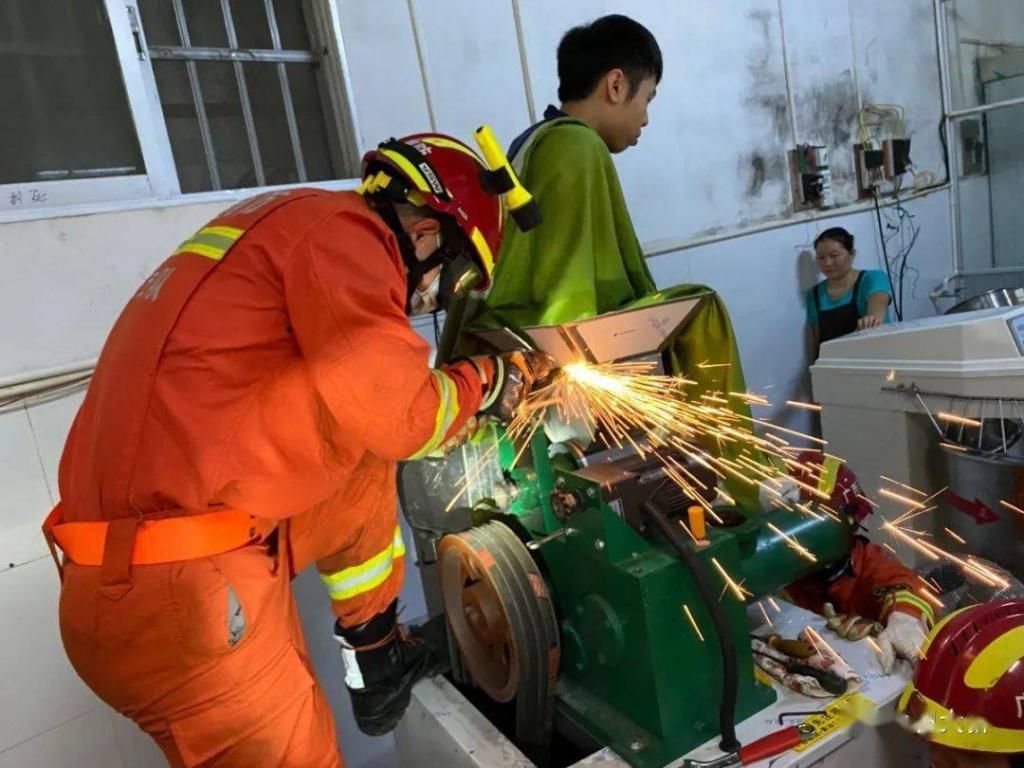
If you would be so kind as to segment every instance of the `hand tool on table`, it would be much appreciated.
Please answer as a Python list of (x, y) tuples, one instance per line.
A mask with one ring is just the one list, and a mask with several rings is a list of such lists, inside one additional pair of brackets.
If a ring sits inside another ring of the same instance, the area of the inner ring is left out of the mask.
[(789, 656), (799, 659), (808, 659), (815, 655), (816, 651), (814, 647), (809, 643), (805, 641), (796, 639), (786, 639), (777, 633), (762, 637), (751, 633), (751, 638), (759, 640), (771, 647)]
[(683, 768), (729, 768), (730, 766), (747, 765), (776, 756), (790, 750), (813, 737), (815, 733), (814, 727), (806, 723), (783, 728), (742, 747), (736, 752), (730, 753), (711, 761), (699, 761), (688, 759), (684, 761)]
[(754, 655), (769, 659), (783, 665), (788, 673), (811, 677), (818, 681), (825, 692), (838, 696), (845, 694), (848, 689), (848, 681), (832, 671), (819, 669), (808, 664), (804, 664), (797, 660), (783, 660), (771, 655), (753, 651)]

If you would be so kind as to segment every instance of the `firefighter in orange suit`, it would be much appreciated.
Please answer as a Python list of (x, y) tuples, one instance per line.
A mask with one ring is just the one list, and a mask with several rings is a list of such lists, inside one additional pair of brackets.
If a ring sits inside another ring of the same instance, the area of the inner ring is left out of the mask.
[(428, 345), (411, 329), (406, 312), (436, 308), (441, 289), (457, 282), (486, 288), (501, 238), (502, 204), (486, 184), (483, 164), (468, 146), (442, 135), (421, 135), (383, 144), (364, 159), (364, 182), (358, 193), (303, 189), (265, 194), (234, 206), (183, 243), (143, 284), (121, 313), (103, 349), (90, 389), (71, 429), (60, 467), (61, 502), (43, 527), (62, 571), (60, 623), (65, 648), (76, 671), (101, 698), (134, 721), (159, 744), (173, 766), (342, 766), (331, 711), (313, 675), (288, 581), (314, 561), (331, 596), (348, 685), (358, 726), (371, 735), (392, 730), (406, 708), (412, 683), (434, 670), (434, 653), (396, 625), (396, 601), (403, 578), (405, 550), (397, 522), (395, 463), (449, 448), (471, 431), (477, 413), (505, 419), (549, 368), (547, 359), (533, 352), (467, 360), (431, 370)]
[[(927, 635), (937, 618), (931, 602), (939, 602), (929, 591), (924, 579), (882, 548), (862, 536), (855, 536), (848, 556), (831, 566), (789, 585), (784, 593), (795, 604), (826, 616), (829, 628), (844, 639), (857, 641), (873, 634), (881, 651), (880, 661), (884, 672), (891, 673), (898, 657), (915, 664)], [(873, 512), (872, 506), (862, 492), (855, 474), (841, 460), (817, 451), (809, 451), (799, 455), (794, 476), (809, 487), (816, 484), (819, 491), (828, 495), (831, 509), (854, 520), (859, 526)], [(805, 490), (802, 495), (805, 502), (813, 499)], [(819, 470), (810, 472), (814, 465), (820, 466)]]

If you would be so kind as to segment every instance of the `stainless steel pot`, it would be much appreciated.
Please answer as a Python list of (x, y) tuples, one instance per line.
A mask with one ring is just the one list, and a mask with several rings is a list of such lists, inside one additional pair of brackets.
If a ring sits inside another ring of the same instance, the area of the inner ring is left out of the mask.
[(1024, 287), (1019, 288), (1006, 288), (991, 290), (966, 300), (948, 309), (944, 314), (951, 314), (979, 310), (1024, 305)]

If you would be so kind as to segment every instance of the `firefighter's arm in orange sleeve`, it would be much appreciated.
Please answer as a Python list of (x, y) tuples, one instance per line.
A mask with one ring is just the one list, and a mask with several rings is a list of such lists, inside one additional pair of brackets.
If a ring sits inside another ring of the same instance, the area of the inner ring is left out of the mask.
[(917, 573), (905, 566), (883, 548), (872, 543), (861, 537), (856, 537), (850, 555), (852, 568), (832, 585), (829, 591), (839, 613), (853, 614), (885, 624), (893, 612), (900, 612), (923, 620), (930, 626), (935, 622), (934, 608), (923, 595), (927, 594), (923, 580)]
[(314, 382), (343, 434), (384, 459), (399, 460), (418, 458), (437, 450), (479, 409), (486, 384), (481, 377), (481, 368), (466, 360), (437, 370), (429, 368), (429, 346), (414, 332), (405, 313), (405, 275), (395, 246), (385, 244), (383, 232), (360, 218), (341, 213), (318, 224), (289, 257), (283, 273), (285, 295), (292, 327)]

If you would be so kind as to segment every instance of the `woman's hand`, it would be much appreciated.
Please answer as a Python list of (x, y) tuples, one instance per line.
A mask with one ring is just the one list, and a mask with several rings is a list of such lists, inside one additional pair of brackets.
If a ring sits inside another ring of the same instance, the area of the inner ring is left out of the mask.
[(882, 326), (882, 321), (876, 316), (869, 314), (858, 319), (857, 324), (857, 330), (864, 330)]

